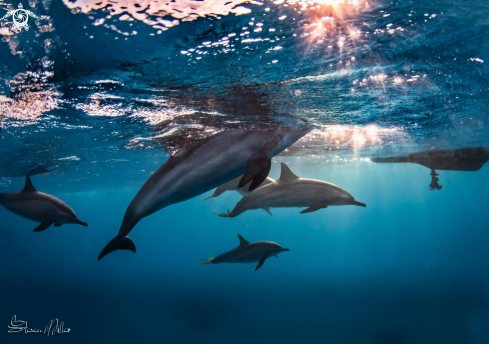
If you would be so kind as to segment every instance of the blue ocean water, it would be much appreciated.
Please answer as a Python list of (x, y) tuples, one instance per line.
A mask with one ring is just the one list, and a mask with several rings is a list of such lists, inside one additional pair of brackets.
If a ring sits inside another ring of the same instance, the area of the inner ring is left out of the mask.
[[(14, 13), (0, 22), (0, 194), (22, 190), (28, 174), (37, 190), (64, 200), (89, 227), (67, 224), (37, 233), (31, 231), (39, 225), (0, 207), (0, 310), (0, 343), (133, 343), (361, 343), (384, 344), (421, 343), (489, 343), (489, 244), (487, 203), (489, 146), (488, 117), (489, 8), (486, 1), (346, 1), (326, 0), (226, 1), (30, 0), (21, 5), (30, 11), (27, 27), (14, 27)], [(250, 210), (232, 219), (213, 215), (232, 210), (242, 196), (234, 190), (203, 202), (214, 190), (163, 209), (141, 220), (130, 234), (138, 252), (116, 251), (97, 261), (101, 250), (118, 232), (127, 207), (148, 178), (174, 154), (217, 133), (243, 128), (252, 130), (279, 127), (309, 127), (312, 131), (273, 159), (269, 176), (278, 181), (282, 162), (300, 177), (330, 182), (349, 192), (368, 207), (336, 206), (301, 215), (301, 208), (271, 208), (272, 216), (261, 210)], [(203, 265), (199, 262), (238, 247), (238, 233), (249, 241), (273, 241), (291, 250), (269, 258), (257, 272), (256, 263)], [(14, 316), (40, 333), (8, 332)], [(44, 330), (52, 319), (58, 319), (69, 332), (47, 335)], [(0, 1), (0, 17), (20, 8), (18, 2)]]

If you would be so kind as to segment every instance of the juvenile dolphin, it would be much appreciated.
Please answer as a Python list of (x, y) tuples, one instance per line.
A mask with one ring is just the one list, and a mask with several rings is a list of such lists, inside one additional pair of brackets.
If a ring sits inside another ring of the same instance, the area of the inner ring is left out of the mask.
[(275, 184), (270, 184), (259, 188), (253, 192), (243, 197), (231, 212), (215, 214), (222, 217), (235, 217), (248, 210), (253, 209), (276, 207), (306, 207), (308, 208), (299, 213), (307, 213), (316, 211), (329, 206), (348, 205), (367, 206), (363, 203), (356, 201), (348, 192), (333, 184), (317, 180), (299, 178), (290, 170), (286, 164), (281, 163), (281, 175)]
[[(228, 182), (223, 184), (216, 188), (216, 189), (212, 195), (204, 199), (204, 201), (214, 197), (217, 197), (223, 193), (227, 191), (232, 191), (234, 190), (238, 192), (243, 196), (244, 196), (250, 193), (249, 188), (249, 184), (248, 184), (241, 188), (237, 187), (242, 176), (240, 176)], [(275, 180), (268, 177), (258, 186), (261, 187), (267, 185), (271, 183), (275, 183)], [(264, 211), (271, 215), (269, 208), (263, 208)]]
[(286, 128), (280, 127), (265, 129), (240, 129), (225, 131), (217, 134), (179, 151), (171, 157), (146, 181), (127, 208), (121, 227), (117, 236), (109, 242), (99, 255), (99, 260), (109, 253), (118, 249), (136, 251), (134, 243), (127, 235), (141, 219), (154, 213), (159, 210), (176, 203), (182, 202), (202, 194), (243, 174), (238, 186), (241, 187), (251, 182), (250, 190), (256, 189), (267, 177), (271, 167), (271, 158), (277, 155), (312, 130), (311, 128)]
[[(237, 191), (243, 196), (247, 195), (250, 191), (249, 190), (249, 185), (250, 183), (245, 185), (244, 187), (238, 188), (239, 181), (240, 181), (243, 176), (240, 176), (232, 180), (217, 187), (213, 194), (210, 196), (204, 199), (204, 201), (214, 197), (218, 197), (219, 196), (223, 193), (227, 191)], [(259, 186), (260, 187), (272, 183), (276, 183), (274, 182), (276, 181), (271, 178), (267, 177)]]
[(203, 264), (236, 263), (246, 263), (259, 262), (255, 270), (256, 271), (263, 265), (266, 259), (273, 256), (277, 256), (280, 252), (291, 251), (287, 248), (283, 248), (278, 244), (274, 242), (268, 241), (249, 242), (240, 235), (238, 233), (238, 237), (240, 241), (240, 245), (236, 248), (220, 255), (215, 258), (211, 257), (200, 263)]
[(53, 196), (43, 193), (37, 191), (34, 187), (29, 176), (26, 176), (25, 188), (22, 191), (10, 193), (0, 193), (0, 204), (8, 210), (22, 217), (37, 222), (41, 224), (33, 230), (37, 232), (43, 231), (49, 227), (54, 223), (55, 228), (65, 224), (79, 224), (85, 226), (89, 225), (78, 218), (73, 210), (63, 201)]

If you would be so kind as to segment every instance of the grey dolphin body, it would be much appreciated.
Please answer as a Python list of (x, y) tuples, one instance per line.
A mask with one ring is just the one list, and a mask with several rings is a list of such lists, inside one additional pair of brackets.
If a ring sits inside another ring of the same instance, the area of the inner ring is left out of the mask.
[(268, 241), (249, 242), (240, 235), (238, 233), (238, 237), (240, 241), (240, 245), (236, 248), (220, 255), (215, 258), (211, 257), (200, 263), (203, 264), (236, 263), (246, 263), (259, 262), (255, 270), (256, 272), (264, 263), (267, 258), (274, 256), (282, 252), (289, 251), (289, 248), (283, 248), (278, 244), (274, 242)]
[[(239, 192), (242, 196), (244, 196), (250, 193), (249, 188), (249, 183), (244, 186), (238, 189), (238, 185), (240, 181), (243, 176), (240, 176), (232, 180), (217, 187), (213, 194), (203, 200), (207, 200), (211, 198), (220, 196), (223, 193), (227, 191), (235, 191)], [(276, 181), (271, 178), (267, 177), (259, 186), (260, 187), (270, 184), (275, 182)]]
[(127, 235), (141, 219), (152, 214), (161, 209), (176, 203), (182, 202), (204, 193), (245, 173), (240, 182), (241, 187), (251, 182), (250, 189), (254, 189), (264, 181), (268, 174), (271, 166), (271, 158), (277, 155), (313, 129), (307, 128), (278, 128), (266, 129), (239, 129), (222, 132), (191, 146), (181, 150), (168, 159), (144, 184), (127, 208), (121, 227), (117, 236), (109, 242), (99, 255), (99, 260), (107, 254), (118, 249), (125, 249), (135, 252), (135, 245)]
[(316, 211), (329, 206), (350, 205), (355, 205), (365, 207), (365, 204), (357, 201), (346, 191), (333, 184), (317, 180), (299, 178), (290, 170), (286, 164), (281, 163), (281, 174), (280, 178), (275, 184), (271, 184), (261, 187), (242, 198), (231, 212), (216, 214), (222, 217), (235, 217), (248, 210), (254, 209), (276, 207), (308, 207), (299, 213), (307, 213)]
[(85, 226), (89, 225), (78, 218), (72, 208), (60, 199), (44, 193), (38, 192), (34, 187), (29, 176), (27, 176), (25, 186), (22, 191), (11, 193), (0, 193), (0, 204), (8, 210), (22, 217), (37, 222), (41, 224), (33, 230), (36, 232), (43, 231), (54, 223), (55, 228), (65, 224), (79, 224)]
[[(249, 188), (249, 183), (239, 189), (238, 186), (239, 182), (243, 176), (240, 176), (228, 182), (223, 184), (216, 188), (216, 189), (212, 195), (203, 200), (207, 200), (211, 198), (216, 197), (227, 191), (236, 191), (243, 196), (245, 196), (250, 193)], [(267, 177), (259, 186), (260, 187), (276, 182), (271, 178)], [(269, 208), (263, 208), (264, 211), (271, 215)]]

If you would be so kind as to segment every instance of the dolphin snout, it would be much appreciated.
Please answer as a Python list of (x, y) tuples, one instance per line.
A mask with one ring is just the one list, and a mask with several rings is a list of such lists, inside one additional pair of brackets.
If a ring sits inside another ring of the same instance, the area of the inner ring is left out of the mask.
[(350, 203), (353, 205), (360, 206), (362, 207), (366, 207), (366, 204), (364, 203), (359, 202), (355, 200)]
[(290, 249), (288, 248), (282, 248), (282, 250), (283, 252), (288, 251), (290, 251)]
[(85, 226), (89, 227), (88, 226), (88, 224), (80, 219), (79, 218), (75, 218), (74, 221), (75, 223)]

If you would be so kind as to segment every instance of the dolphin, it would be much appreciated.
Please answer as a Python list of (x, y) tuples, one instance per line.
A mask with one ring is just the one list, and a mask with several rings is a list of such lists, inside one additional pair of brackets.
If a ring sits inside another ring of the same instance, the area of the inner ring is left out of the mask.
[(329, 206), (348, 205), (354, 205), (366, 207), (366, 204), (356, 201), (348, 192), (333, 184), (317, 180), (299, 178), (290, 170), (286, 164), (281, 163), (281, 176), (275, 183), (264, 186), (245, 196), (239, 201), (233, 210), (226, 213), (215, 214), (222, 217), (235, 217), (248, 210), (253, 209), (276, 207), (308, 207), (303, 210), (299, 213), (307, 213), (316, 211)]
[(242, 187), (251, 182), (249, 190), (255, 190), (267, 177), (271, 167), (271, 159), (287, 148), (312, 130), (312, 128), (289, 128), (279, 127), (264, 129), (238, 129), (221, 132), (179, 151), (172, 156), (146, 181), (129, 205), (126, 211), (118, 234), (106, 246), (99, 255), (98, 261), (109, 253), (119, 249), (124, 250), (136, 251), (135, 244), (127, 235), (141, 219), (154, 213), (170, 205), (185, 201), (204, 193), (243, 174), (237, 187)]
[(55, 228), (65, 224), (79, 224), (85, 226), (89, 225), (78, 218), (72, 208), (68, 206), (65, 202), (51, 195), (39, 192), (35, 189), (29, 176), (26, 176), (26, 180), (24, 188), (22, 191), (10, 193), (0, 193), (0, 204), (8, 210), (20, 216), (36, 222), (40, 222), (40, 225), (34, 229), (34, 232), (44, 231), (54, 223)]
[[(240, 181), (243, 176), (240, 176), (232, 180), (217, 187), (213, 194), (210, 196), (204, 199), (204, 201), (214, 197), (218, 197), (219, 196), (223, 193), (227, 191), (237, 191), (243, 196), (247, 195), (250, 191), (248, 190), (249, 188), (249, 184), (245, 185), (244, 187), (238, 188), (239, 181)], [(272, 183), (276, 183), (274, 182), (276, 181), (271, 178), (267, 177), (259, 186), (260, 187)]]
[[(214, 197), (217, 197), (223, 193), (227, 191), (231, 191), (235, 190), (243, 196), (244, 196), (251, 192), (249, 190), (249, 184), (248, 184), (241, 188), (237, 187), (242, 176), (240, 176), (228, 182), (223, 184), (216, 188), (216, 189), (212, 195), (204, 199), (204, 201)], [(271, 178), (267, 177), (259, 186), (260, 187), (276, 182)], [(271, 215), (269, 208), (263, 208), (264, 211)]]
[(240, 245), (236, 248), (220, 255), (215, 258), (211, 256), (206, 260), (201, 262), (201, 264), (211, 264), (228, 263), (246, 263), (259, 262), (255, 270), (256, 271), (263, 265), (266, 259), (273, 256), (277, 256), (280, 252), (291, 251), (287, 248), (283, 248), (278, 244), (274, 242), (268, 241), (249, 242), (240, 235), (238, 233), (238, 237), (240, 241)]

